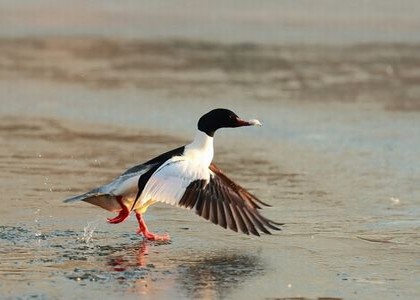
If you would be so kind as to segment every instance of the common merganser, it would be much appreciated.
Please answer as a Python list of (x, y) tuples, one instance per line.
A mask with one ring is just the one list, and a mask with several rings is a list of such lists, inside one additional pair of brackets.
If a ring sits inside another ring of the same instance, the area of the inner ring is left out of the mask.
[(248, 121), (241, 119), (233, 112), (227, 109), (218, 108), (211, 111), (201, 117), (198, 122), (196, 136), (191, 143), (162, 154), (142, 164), (130, 168), (110, 183), (94, 189), (84, 194), (68, 198), (64, 202), (84, 201), (98, 206), (112, 212), (119, 212), (116, 217), (107, 219), (109, 223), (116, 224), (125, 221), (129, 216), (130, 212), (135, 211), (139, 226), (137, 233), (143, 235), (146, 240), (169, 240), (169, 235), (158, 235), (149, 231), (142, 216), (146, 211), (148, 207), (156, 202), (161, 202), (184, 208), (194, 209), (197, 214), (214, 223), (237, 232), (239, 228), (242, 233), (260, 236), (259, 231), (270, 234), (268, 229), (281, 230), (278, 226), (284, 225), (268, 219), (259, 213), (260, 205), (271, 206), (263, 202), (227, 177), (212, 161), (214, 153), (213, 142), (215, 131), (221, 128), (232, 128), (244, 126), (261, 126), (260, 121), (253, 119)]

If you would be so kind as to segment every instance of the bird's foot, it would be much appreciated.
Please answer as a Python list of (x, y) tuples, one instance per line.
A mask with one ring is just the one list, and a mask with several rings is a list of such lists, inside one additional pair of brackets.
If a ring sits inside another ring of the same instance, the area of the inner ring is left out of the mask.
[(161, 241), (166, 242), (170, 240), (170, 237), (167, 233), (160, 235), (152, 233), (149, 231), (143, 231), (139, 228), (137, 232), (137, 234), (141, 234), (146, 240), (155, 241)]
[(115, 224), (116, 224), (120, 223), (124, 221), (128, 218), (129, 214), (129, 212), (127, 213), (124, 211), (120, 211), (120, 212), (117, 217), (111, 218), (107, 218), (108, 223)]
[(137, 234), (142, 234), (146, 240), (157, 241), (162, 241), (166, 242), (170, 240), (170, 238), (168, 234), (159, 235), (152, 233), (148, 230), (147, 226), (141, 214), (141, 213), (136, 212), (136, 217), (138, 221), (139, 225), (139, 229), (137, 230)]
[(120, 223), (126, 220), (129, 216), (130, 212), (128, 208), (122, 203), (122, 197), (118, 195), (117, 200), (121, 207), (121, 210), (117, 216), (113, 218), (108, 218), (107, 221), (112, 224), (115, 224)]

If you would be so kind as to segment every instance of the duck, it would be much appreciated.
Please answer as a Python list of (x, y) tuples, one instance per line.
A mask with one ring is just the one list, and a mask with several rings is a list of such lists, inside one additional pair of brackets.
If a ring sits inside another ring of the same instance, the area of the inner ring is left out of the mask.
[(107, 184), (93, 189), (83, 194), (64, 199), (65, 203), (83, 201), (100, 207), (111, 212), (118, 213), (115, 217), (106, 219), (111, 224), (117, 224), (125, 221), (134, 211), (138, 224), (137, 234), (141, 234), (145, 240), (160, 241), (170, 241), (169, 234), (160, 235), (150, 232), (143, 216), (151, 205), (158, 202), (164, 203), (177, 207), (189, 209), (205, 219), (224, 228), (249, 235), (260, 236), (260, 233), (272, 234), (270, 230), (281, 230), (282, 223), (278, 223), (263, 216), (260, 212), (262, 206), (270, 206), (233, 181), (217, 166), (213, 163), (214, 151), (214, 136), (216, 131), (222, 128), (235, 128), (247, 126), (261, 126), (261, 122), (255, 119), (246, 120), (242, 119), (231, 110), (223, 108), (217, 108), (201, 116), (198, 121), (195, 136), (192, 142), (159, 155), (141, 164), (131, 167)]

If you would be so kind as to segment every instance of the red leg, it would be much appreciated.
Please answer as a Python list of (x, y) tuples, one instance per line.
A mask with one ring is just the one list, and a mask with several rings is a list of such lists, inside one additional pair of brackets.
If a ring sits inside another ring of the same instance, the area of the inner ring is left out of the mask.
[(116, 199), (119, 204), (120, 204), (121, 208), (121, 210), (117, 216), (113, 218), (108, 218), (107, 221), (112, 224), (115, 224), (120, 223), (124, 221), (128, 218), (130, 212), (128, 208), (123, 204), (122, 200), (122, 196), (117, 196)]
[(136, 212), (136, 217), (138, 221), (139, 225), (139, 230), (138, 228), (137, 234), (141, 234), (140, 233), (146, 238), (144, 239), (150, 240), (169, 241), (169, 235), (166, 234), (162, 235), (157, 235), (150, 232), (147, 227), (141, 214)]

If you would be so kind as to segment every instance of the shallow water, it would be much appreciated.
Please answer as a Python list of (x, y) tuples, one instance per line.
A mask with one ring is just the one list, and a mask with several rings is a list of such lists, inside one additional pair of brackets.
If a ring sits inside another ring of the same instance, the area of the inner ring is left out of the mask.
[[(288, 47), (252, 46), (244, 54), (231, 45), (194, 42), (163, 43), (94, 39), (40, 39), (34, 40), (1, 40), (0, 89), (2, 95), (0, 111), (0, 182), (1, 194), (0, 217), (0, 293), (3, 298), (73, 299), (82, 298), (188, 298), (269, 299), (286, 297), (364, 299), (413, 299), (419, 297), (420, 245), (419, 169), (420, 123), (416, 88), (418, 53), (416, 46), (328, 47), (329, 55), (323, 55), (325, 48), (303, 47), (300, 52)], [(189, 141), (193, 135), (197, 117), (211, 107), (229, 106), (241, 116), (261, 119), (263, 127), (221, 131), (216, 138), (216, 163), (228, 174), (273, 206), (264, 210), (266, 216), (286, 224), (283, 231), (259, 238), (232, 233), (210, 224), (188, 211), (161, 205), (151, 207), (145, 217), (153, 231), (170, 233), (172, 241), (166, 244), (144, 242), (135, 234), (136, 224), (134, 217), (119, 226), (104, 222), (111, 214), (84, 203), (64, 204), (63, 199), (108, 181), (129, 167)], [(243, 55), (247, 60), (232, 65), (229, 56)], [(151, 66), (142, 64), (138, 51), (147, 56)], [(396, 72), (391, 76), (385, 71), (390, 64)], [(270, 81), (271, 76), (283, 76), (284, 80)], [(346, 58), (347, 62), (337, 68), (336, 62)], [(342, 91), (351, 80), (355, 87)]]

